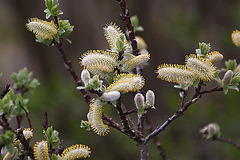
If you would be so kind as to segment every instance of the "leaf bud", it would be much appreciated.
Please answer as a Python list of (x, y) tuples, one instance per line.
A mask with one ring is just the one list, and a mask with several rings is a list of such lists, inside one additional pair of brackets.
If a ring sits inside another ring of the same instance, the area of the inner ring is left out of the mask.
[(134, 98), (135, 105), (138, 110), (143, 109), (144, 109), (144, 96), (142, 94), (138, 93), (137, 93)]
[(209, 124), (200, 130), (200, 133), (202, 133), (204, 138), (208, 139), (212, 138), (210, 139), (219, 138), (221, 137), (221, 135), (220, 126), (216, 123), (211, 123)]
[(121, 94), (120, 92), (116, 91), (112, 91), (108, 92), (103, 93), (102, 97), (101, 95), (101, 100), (106, 101), (115, 101), (120, 98)]
[(151, 105), (149, 106), (154, 106), (155, 102), (155, 95), (153, 91), (152, 90), (148, 90), (146, 94), (146, 104)]
[(233, 71), (232, 70), (228, 70), (225, 74), (222, 80), (223, 84), (222, 82), (223, 86), (228, 86), (230, 83), (232, 79), (233, 75)]
[(87, 86), (88, 82), (89, 84), (90, 78), (90, 72), (89, 74), (88, 70), (84, 69), (81, 73), (81, 79), (85, 86)]

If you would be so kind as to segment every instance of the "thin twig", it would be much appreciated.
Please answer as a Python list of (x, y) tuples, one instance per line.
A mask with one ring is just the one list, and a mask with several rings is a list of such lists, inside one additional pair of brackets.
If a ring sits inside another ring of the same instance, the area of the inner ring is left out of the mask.
[(195, 93), (189, 101), (187, 102), (178, 110), (170, 117), (169, 117), (167, 121), (164, 122), (161, 126), (157, 126), (156, 129), (145, 138), (145, 142), (144, 142), (145, 144), (152, 138), (157, 135), (162, 131), (175, 119), (183, 115), (183, 113), (187, 110), (189, 106), (196, 102), (203, 94), (210, 93), (217, 91), (222, 91), (222, 88), (220, 88), (216, 87), (212, 89), (207, 91), (208, 90), (201, 92), (200, 93), (201, 87), (201, 85), (199, 85), (199, 87), (195, 89)]
[(219, 138), (216, 137), (212, 140), (219, 141), (225, 143), (231, 144), (232, 145), (239, 150), (240, 150), (240, 145), (234, 142), (230, 139), (225, 139), (221, 137)]
[[(160, 142), (157, 137), (158, 136), (154, 136), (153, 139), (152, 139), (155, 145), (158, 150), (158, 151), (161, 156), (163, 160), (168, 160), (168, 158), (166, 154), (165, 150), (162, 146)], [(153, 132), (153, 128), (152, 125), (147, 116), (146, 116), (145, 120), (146, 124), (146, 127), (149, 132), (149, 133)]]
[(47, 131), (48, 125), (48, 121), (47, 112), (44, 112), (44, 116), (43, 125), (44, 130)]
[(134, 132), (132, 132), (132, 131), (127, 120), (126, 116), (125, 116), (121, 107), (122, 103), (121, 102), (121, 96), (116, 102), (116, 106), (118, 114), (124, 127), (124, 130), (126, 131), (123, 131), (127, 133), (131, 136), (129, 137), (134, 137), (136, 136)]
[(6, 115), (4, 112), (1, 116), (0, 123), (0, 127), (1, 125), (4, 129), (4, 133), (6, 130), (9, 130), (13, 132), (14, 133), (16, 133), (15, 130), (13, 130), (10, 126), (6, 117)]
[(28, 119), (29, 128), (32, 128), (31, 119), (30, 120), (29, 115), (27, 111), (22, 105), (19, 100), (19, 105), (24, 111), (26, 115), (27, 121)]
[(139, 54), (137, 47), (137, 42), (135, 36), (134, 30), (130, 20), (130, 14), (129, 9), (128, 9), (124, 0), (119, 0), (118, 2), (122, 10), (123, 14), (120, 14), (120, 16), (125, 23), (125, 24), (127, 28), (129, 37), (133, 51), (133, 55), (138, 56), (136, 55), (140, 55)]
[(21, 155), (27, 155), (31, 157), (33, 159), (34, 159), (33, 150), (33, 149), (29, 144), (29, 143), (25, 138), (23, 134), (23, 130), (22, 129), (18, 129), (18, 131), (16, 135), (17, 137), (17, 139), (19, 139), (24, 148), (24, 152), (23, 150), (24, 153)]
[(2, 92), (0, 96), (2, 100), (2, 98), (10, 91), (10, 84), (7, 84), (5, 87), (5, 88)]

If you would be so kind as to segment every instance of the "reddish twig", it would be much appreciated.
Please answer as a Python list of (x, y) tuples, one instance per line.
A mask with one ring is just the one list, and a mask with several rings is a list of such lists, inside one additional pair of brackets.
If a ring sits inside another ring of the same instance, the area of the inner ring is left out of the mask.
[[(152, 139), (155, 145), (158, 150), (158, 151), (161, 156), (163, 160), (168, 160), (168, 158), (166, 154), (165, 150), (162, 146), (160, 142), (156, 136), (154, 136), (153, 139)], [(153, 128), (151, 123), (148, 118), (148, 117), (145, 118), (146, 126), (146, 127), (149, 132), (149, 133), (153, 132)]]
[(216, 87), (210, 90), (206, 91), (204, 91), (200, 92), (201, 88), (201, 85), (199, 85), (199, 87), (195, 89), (195, 93), (192, 98), (181, 107), (180, 108), (180, 109), (175, 112), (172, 116), (168, 118), (168, 120), (164, 122), (161, 126), (157, 126), (156, 129), (145, 138), (145, 142), (144, 142), (145, 144), (152, 138), (157, 135), (162, 131), (175, 119), (183, 115), (183, 113), (187, 110), (189, 106), (197, 101), (203, 94), (210, 93), (217, 91), (222, 91), (222, 88), (220, 88)]
[(133, 55), (137, 55), (135, 56), (139, 55), (139, 53), (137, 47), (137, 42), (135, 36), (134, 30), (130, 20), (130, 14), (129, 9), (128, 9), (124, 0), (118, 0), (118, 2), (122, 10), (123, 14), (120, 14), (120, 16), (125, 23), (126, 26), (128, 31), (129, 38), (131, 42), (131, 44), (133, 51)]
[(44, 116), (43, 125), (44, 130), (47, 131), (48, 125), (48, 121), (47, 112), (44, 112)]
[(26, 115), (27, 121), (28, 119), (29, 128), (32, 128), (31, 119), (30, 120), (29, 115), (27, 111), (22, 105), (19, 100), (19, 105), (24, 111)]
[(240, 145), (234, 142), (230, 139), (224, 139), (221, 137), (219, 138), (215, 137), (211, 140), (219, 141), (225, 143), (231, 144), (232, 145), (239, 150), (240, 150)]
[(126, 116), (125, 116), (121, 107), (122, 103), (121, 102), (121, 96), (116, 102), (116, 106), (118, 114), (124, 127), (124, 133), (125, 131), (128, 135), (129, 134), (130, 137), (135, 138), (136, 136), (135, 134), (131, 129), (127, 120)]

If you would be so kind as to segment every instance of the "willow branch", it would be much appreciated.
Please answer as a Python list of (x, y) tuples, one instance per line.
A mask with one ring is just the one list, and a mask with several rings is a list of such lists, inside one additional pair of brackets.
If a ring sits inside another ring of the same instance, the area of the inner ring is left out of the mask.
[(182, 106), (180, 106), (180, 109), (175, 112), (172, 116), (168, 118), (168, 120), (164, 122), (161, 126), (157, 126), (156, 129), (145, 138), (145, 142), (144, 142), (145, 144), (152, 138), (157, 135), (162, 131), (164, 131), (167, 126), (173, 121), (177, 118), (183, 115), (183, 113), (187, 110), (189, 106), (196, 102), (203, 94), (216, 92), (217, 91), (222, 91), (223, 89), (224, 88), (220, 88), (216, 87), (210, 90), (208, 90), (200, 92), (201, 88), (201, 84), (199, 87), (195, 89), (195, 93), (189, 101), (187, 102)]
[(216, 137), (212, 140), (219, 141), (225, 143), (231, 144), (232, 145), (239, 150), (240, 150), (240, 145), (234, 142), (230, 139), (225, 139), (221, 137), (219, 138)]
[(2, 100), (2, 98), (10, 91), (10, 84), (7, 84), (5, 87), (5, 88), (2, 92), (0, 96)]
[(116, 106), (118, 114), (124, 127), (124, 132), (125, 132), (131, 136), (129, 137), (134, 137), (136, 136), (134, 132), (132, 132), (132, 131), (127, 120), (126, 116), (125, 116), (121, 107), (122, 103), (121, 100), (121, 96), (116, 102)]
[(31, 157), (33, 159), (34, 159), (33, 150), (33, 149), (29, 144), (29, 143), (25, 138), (23, 134), (23, 133), (22, 129), (19, 129), (16, 135), (17, 137), (17, 139), (19, 139), (24, 148), (24, 152), (23, 155), (27, 155)]
[[(160, 142), (156, 136), (154, 136), (152, 140), (153, 140), (153, 142), (158, 150), (158, 151), (161, 156), (163, 160), (169, 160), (166, 154), (165, 150), (162, 146)], [(146, 115), (145, 121), (146, 119), (145, 123), (146, 121), (146, 127), (149, 132), (149, 133), (153, 132), (153, 128), (151, 123), (147, 116)]]
[(27, 121), (28, 119), (29, 128), (32, 128), (31, 119), (30, 121), (29, 115), (27, 111), (22, 105), (19, 101), (19, 106), (23, 109), (26, 115)]

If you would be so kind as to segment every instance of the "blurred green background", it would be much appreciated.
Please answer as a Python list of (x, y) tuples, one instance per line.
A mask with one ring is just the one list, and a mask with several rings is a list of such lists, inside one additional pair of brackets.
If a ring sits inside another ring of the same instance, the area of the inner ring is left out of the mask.
[[(38, 78), (41, 84), (33, 93), (27, 95), (30, 99), (29, 107), (30, 115), (34, 128), (34, 137), (31, 143), (42, 140), (42, 127), (43, 113), (47, 111), (49, 118), (49, 125), (60, 132), (60, 138), (64, 141), (63, 146), (67, 147), (73, 144), (79, 143), (91, 146), (92, 153), (89, 159), (102, 160), (126, 160), (139, 159), (139, 150), (135, 143), (126, 136), (113, 129), (107, 137), (100, 137), (92, 132), (87, 132), (79, 127), (82, 120), (87, 120), (86, 115), (88, 111), (88, 107), (84, 101), (80, 92), (76, 90), (76, 86), (72, 78), (65, 69), (57, 49), (53, 47), (49, 47), (35, 42), (33, 34), (26, 30), (25, 24), (29, 18), (35, 17), (45, 19), (44, 8), (44, 0), (0, 0), (0, 72), (4, 74), (1, 80), (1, 90), (8, 83), (12, 83), (9, 77), (12, 72), (16, 72), (24, 67), (33, 72), (34, 77)], [(240, 0), (220, 0), (216, 1), (210, 0), (170, 0), (126, 0), (128, 6), (132, 15), (138, 15), (141, 24), (146, 31), (137, 34), (145, 39), (151, 56), (150, 65), (144, 69), (143, 74), (146, 80), (146, 84), (143, 90), (144, 94), (149, 89), (155, 90), (156, 98), (156, 110), (150, 111), (148, 115), (152, 122), (154, 127), (161, 124), (178, 109), (180, 102), (177, 90), (173, 88), (173, 84), (157, 79), (154, 72), (159, 64), (166, 63), (173, 63), (184, 64), (186, 54), (194, 53), (200, 42), (211, 43), (212, 49), (218, 51), (224, 55), (224, 60), (235, 59), (240, 63), (240, 49), (231, 42), (231, 32), (240, 28)], [(217, 122), (221, 127), (224, 137), (229, 137), (240, 144), (240, 94), (232, 91), (227, 96), (220, 92), (204, 96), (181, 117), (176, 120), (163, 132), (158, 137), (171, 160), (200, 160), (204, 159), (215, 160), (231, 160), (240, 159), (240, 152), (230, 145), (203, 139), (199, 133), (200, 128), (211, 122)], [(73, 44), (63, 43), (64, 48), (76, 71), (79, 75), (82, 69), (79, 65), (79, 56), (90, 49), (107, 49), (108, 45), (104, 37), (102, 28), (108, 23), (113, 22), (117, 24), (125, 31), (125, 26), (119, 16), (121, 11), (116, 1), (112, 0), (59, 0), (60, 8), (65, 14), (60, 19), (68, 19), (74, 27), (74, 31), (69, 37)], [(149, 146), (150, 159), (161, 159), (151, 140)], [(123, 97), (128, 110), (133, 109), (133, 94), (128, 94)], [(105, 112), (119, 122), (119, 119), (114, 108), (105, 108)], [(216, 63), (218, 67), (224, 67), (224, 61)], [(212, 87), (216, 84), (211, 82), (205, 89)]]

